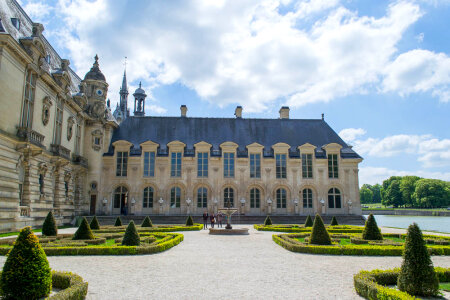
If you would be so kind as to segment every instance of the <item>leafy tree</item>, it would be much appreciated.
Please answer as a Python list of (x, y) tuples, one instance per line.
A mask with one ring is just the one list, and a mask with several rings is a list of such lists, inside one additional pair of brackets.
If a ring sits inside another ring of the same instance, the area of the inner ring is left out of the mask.
[(404, 204), (402, 194), (400, 190), (400, 180), (393, 180), (384, 193), (383, 204), (387, 206), (388, 205), (393, 205), (394, 207), (398, 207)]
[(332, 226), (338, 226), (339, 225), (337, 220), (335, 216), (333, 216), (330, 224)]
[(83, 219), (79, 227), (75, 233), (72, 239), (75, 240), (88, 240), (93, 239), (95, 238), (92, 232), (88, 222), (86, 218), (84, 216)]
[(322, 219), (319, 214), (316, 214), (309, 241), (310, 244), (325, 245), (331, 245), (331, 239), (325, 227)]
[(49, 212), (43, 224), (42, 230), (42, 234), (46, 236), (56, 236), (57, 234), (57, 228), (53, 213), (54, 212), (50, 211)]
[(194, 222), (191, 216), (189, 215), (186, 221), (185, 225), (188, 226), (193, 226), (194, 224)]
[(117, 217), (115, 221), (115, 222), (114, 226), (119, 227), (117, 226), (122, 226), (122, 222), (120, 218), (121, 217)]
[(386, 197), (386, 195), (385, 195), (388, 188), (394, 180), (398, 180), (399, 181), (401, 180), (401, 176), (391, 176), (391, 177), (383, 181), (381, 189), (381, 197), (383, 205), (387, 205), (385, 204), (384, 204)]
[(140, 244), (140, 237), (136, 229), (136, 227), (133, 220), (131, 220), (127, 227), (126, 231), (122, 240), (122, 245), (125, 246), (139, 246)]
[(307, 220), (306, 218), (305, 225), (303, 226), (308, 227), (312, 227), (313, 225), (313, 221), (310, 215), (308, 215)]
[(402, 201), (405, 205), (414, 206), (413, 199), (413, 194), (415, 190), (416, 182), (421, 178), (417, 176), (403, 176), (400, 182), (400, 190), (402, 194)]
[(153, 227), (153, 225), (151, 220), (148, 215), (147, 217), (146, 215), (146, 217), (141, 225), (141, 227)]
[(366, 220), (364, 229), (362, 234), (362, 238), (365, 240), (383, 240), (383, 237), (380, 230), (377, 225), (376, 221), (373, 215), (374, 214), (370, 214), (367, 220)]
[(419, 207), (429, 208), (436, 207), (450, 206), (450, 183), (444, 181), (433, 179), (421, 179), (416, 182), (415, 190), (413, 196), (415, 204)]
[(264, 224), (265, 226), (272, 225), (272, 221), (270, 217), (268, 216), (267, 216), (264, 222)]
[(90, 227), (93, 230), (99, 230), (100, 228), (100, 226), (98, 220), (96, 216), (93, 216), (95, 217), (91, 220)]
[(371, 191), (373, 192), (373, 196), (372, 203), (381, 203), (381, 192), (382, 186), (380, 184), (376, 184), (372, 186), (371, 187)]
[(363, 186), (360, 190), (360, 202), (363, 204), (372, 203), (373, 199), (373, 193), (370, 189)]

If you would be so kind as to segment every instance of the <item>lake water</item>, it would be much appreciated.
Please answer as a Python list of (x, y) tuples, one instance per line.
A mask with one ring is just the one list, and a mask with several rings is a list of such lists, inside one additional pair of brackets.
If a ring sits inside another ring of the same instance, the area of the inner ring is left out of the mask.
[[(382, 226), (404, 228), (408, 228), (408, 226), (414, 222), (416, 222), (422, 230), (429, 230), (450, 233), (450, 217), (438, 216), (410, 216), (388, 215), (374, 215), (378, 226)], [(365, 215), (366, 219), (369, 216)]]

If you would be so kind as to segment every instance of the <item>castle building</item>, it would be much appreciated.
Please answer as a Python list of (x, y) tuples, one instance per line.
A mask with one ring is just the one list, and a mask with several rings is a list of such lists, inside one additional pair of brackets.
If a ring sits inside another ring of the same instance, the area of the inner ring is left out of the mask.
[(4, 109), (0, 113), (0, 230), (13, 230), (28, 225), (40, 225), (49, 210), (53, 210), (60, 222), (69, 222), (76, 215), (94, 215), (144, 214), (171, 215), (202, 214), (205, 210), (215, 213), (218, 208), (229, 205), (238, 208), (242, 215), (304, 215), (316, 213), (332, 215), (361, 215), (361, 208), (359, 198), (358, 165), (363, 159), (334, 132), (324, 119), (289, 119), (289, 107), (281, 107), (278, 119), (251, 119), (243, 117), (243, 107), (237, 106), (234, 118), (200, 118), (187, 116), (187, 106), (181, 104), (179, 117), (145, 116), (146, 94), (141, 85), (133, 94), (134, 100), (133, 117), (128, 106), (128, 90), (126, 72), (119, 92), (120, 100), (113, 114), (107, 101), (108, 83), (100, 68), (99, 58), (95, 56), (92, 67), (82, 79), (71, 69), (69, 60), (61, 58), (43, 36), (43, 25), (32, 21), (15, 0), (0, 1), (0, 104)]

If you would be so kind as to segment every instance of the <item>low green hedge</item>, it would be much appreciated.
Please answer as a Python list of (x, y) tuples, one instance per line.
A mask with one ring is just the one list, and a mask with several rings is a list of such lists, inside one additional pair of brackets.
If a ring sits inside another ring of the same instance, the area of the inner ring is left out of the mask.
[[(268, 231), (283, 232), (290, 233), (307, 232), (311, 232), (312, 227), (305, 227), (297, 225), (262, 225), (254, 224), (254, 228), (259, 231)], [(336, 226), (326, 226), (328, 233), (362, 233), (363, 227), (359, 226), (343, 225)]]
[[(139, 233), (144, 232), (166, 232), (189, 231), (198, 231), (202, 229), (203, 229), (203, 225), (198, 223), (196, 223), (192, 226), (188, 226), (180, 225), (160, 226), (146, 227), (136, 226), (136, 228)], [(114, 227), (107, 227), (103, 226), (100, 230), (93, 230), (94, 234), (101, 233), (110, 233), (125, 232), (126, 226)]]
[[(361, 296), (367, 299), (378, 299), (401, 300), (417, 299), (416, 298), (404, 292), (388, 287), (390, 285), (397, 285), (397, 280), (400, 272), (400, 268), (396, 268), (391, 270), (382, 270), (362, 271), (354, 275), (354, 286), (357, 293)], [(436, 267), (435, 270), (440, 282), (450, 282), (450, 268), (444, 268)]]

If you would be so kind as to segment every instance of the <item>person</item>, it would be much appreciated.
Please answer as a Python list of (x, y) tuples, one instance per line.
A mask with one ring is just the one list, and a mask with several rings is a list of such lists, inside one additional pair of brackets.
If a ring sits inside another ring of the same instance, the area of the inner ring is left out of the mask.
[(217, 223), (218, 228), (222, 228), (222, 224), (223, 216), (221, 212), (220, 211), (217, 215), (217, 221), (218, 225)]
[(203, 229), (207, 229), (208, 213), (205, 211), (203, 214), (203, 225), (204, 225)]
[(210, 219), (211, 227), (214, 228), (215, 220), (215, 216), (213, 212), (210, 217)]

